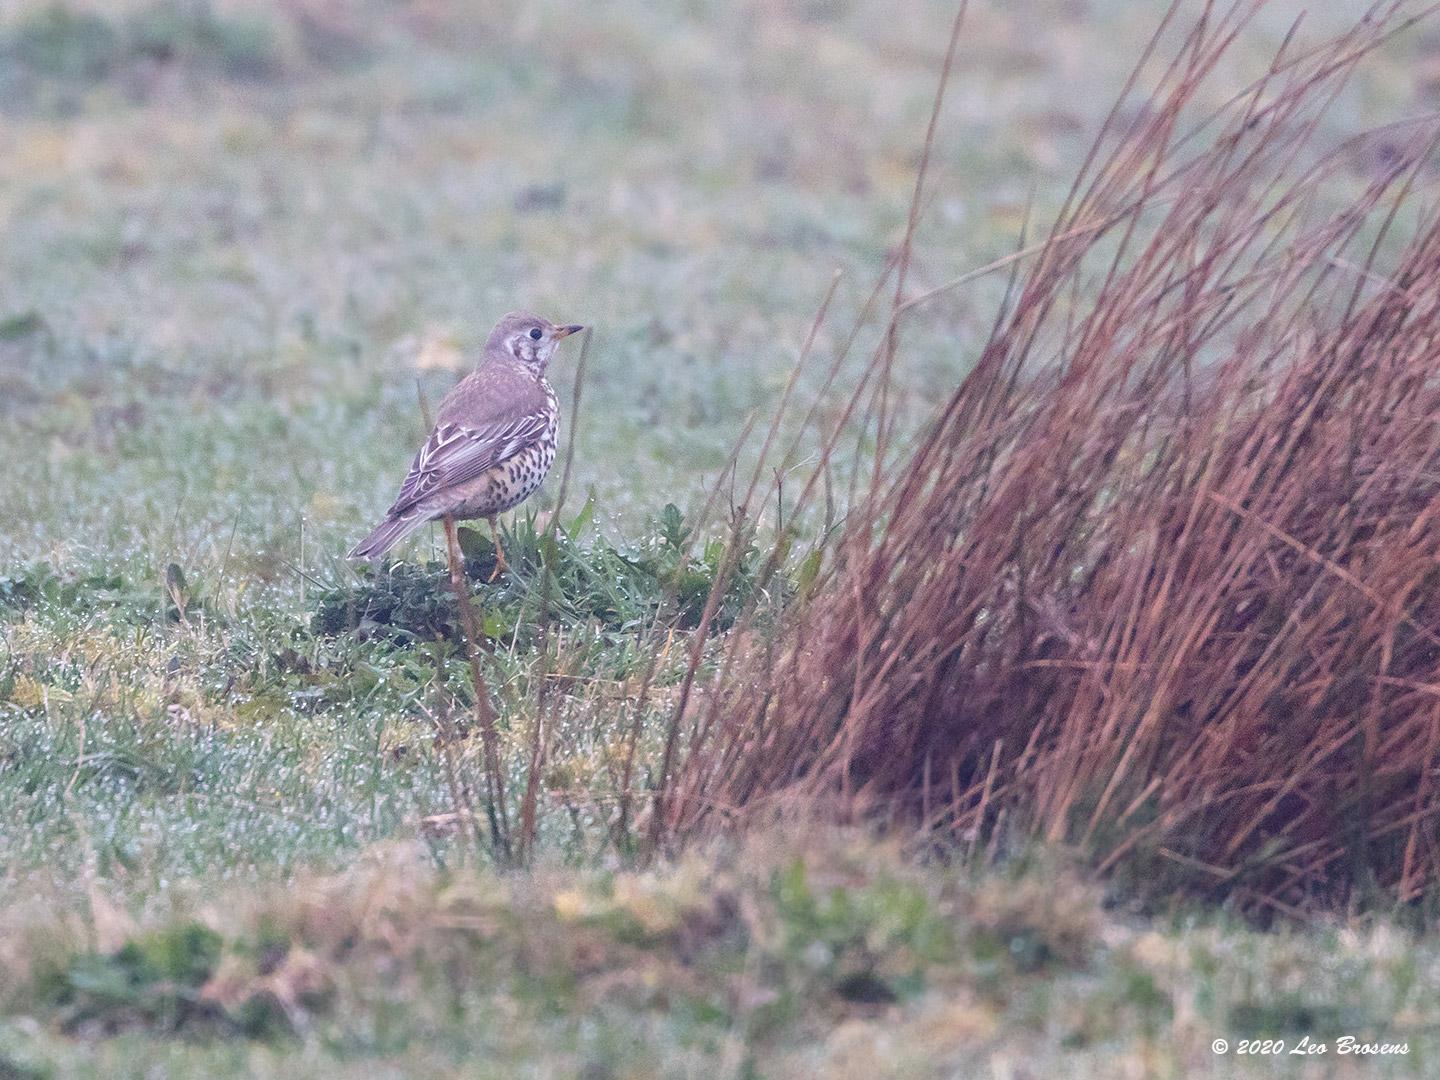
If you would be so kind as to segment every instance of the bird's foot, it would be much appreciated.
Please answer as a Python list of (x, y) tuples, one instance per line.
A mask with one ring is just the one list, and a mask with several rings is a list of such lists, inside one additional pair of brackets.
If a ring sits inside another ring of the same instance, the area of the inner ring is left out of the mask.
[(503, 549), (497, 541), (495, 545), (496, 562), (491, 574), (487, 580), (487, 583), (492, 583), (496, 581), (502, 571), (509, 573), (509, 568), (504, 556)]

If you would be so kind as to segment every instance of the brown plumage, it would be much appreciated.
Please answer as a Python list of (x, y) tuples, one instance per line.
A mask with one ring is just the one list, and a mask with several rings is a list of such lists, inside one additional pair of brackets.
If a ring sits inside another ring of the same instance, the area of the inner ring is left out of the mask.
[[(487, 517), (494, 529), (495, 516), (523, 502), (540, 486), (553, 463), (556, 450), (559, 413), (555, 394), (544, 373), (559, 341), (582, 328), (574, 325), (558, 327), (528, 312), (507, 314), (490, 334), (480, 364), (445, 396), (438, 411), (435, 427), (417, 454), (397, 496), (380, 525), (348, 554), (353, 559), (378, 558), (424, 523), (450, 514), (459, 519)], [(505, 563), (496, 538), (499, 566)]]

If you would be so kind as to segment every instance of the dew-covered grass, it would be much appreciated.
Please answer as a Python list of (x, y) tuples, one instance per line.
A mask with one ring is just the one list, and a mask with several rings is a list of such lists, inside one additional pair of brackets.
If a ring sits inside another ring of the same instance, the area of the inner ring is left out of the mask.
[[(915, 973), (888, 973), (901, 1000), (832, 1003), (836, 978), (809, 944), (726, 942), (676, 984), (686, 951), (664, 941), (632, 942), (598, 899), (598, 940), (548, 943), (521, 991), (492, 994), (445, 972), (481, 947), (426, 939), (354, 965), (312, 943), (324, 991), (314, 1002), (255, 1006), (239, 991), (188, 1029), (175, 1001), (124, 1000), (121, 1020), (75, 1021), (75, 979), (153, 979), (155, 940), (220, 946), (201, 985), (232, 963), (252, 986), (267, 910), (296, 919), (308, 888), (346, 891), (381, 853), (400, 843), (416, 869), (415, 898), (429, 919), (479, 920), (536, 897), (564, 923), (569, 899), (617, 888), (612, 824), (628, 744), (638, 787), (653, 779), (689, 638), (721, 559), (724, 500), (704, 534), (678, 540), (752, 417), (772, 408), (835, 272), (842, 274), (796, 400), (807, 408), (901, 234), (952, 5), (878, 0), (404, 6), (375, 0), (17, 0), (0, 6), (0, 910), (18, 914), (4, 938), (0, 1075), (967, 1075), (1072, 1047), (1095, 1076), (1113, 1047), (1145, 1075), (1220, 1066), (1196, 1049), (1269, 987), (1305, 989), (1306, 958), (1341, 964), (1319, 995), (1320, 1007), (1359, 999), (1365, 1034), (1435, 1019), (1418, 1002), (1437, 961), (1426, 949), (1388, 1005), (1365, 952), (1400, 940), (1332, 933), (1279, 943), (1105, 923), (1100, 959), (1047, 961), (1032, 974), (1011, 941), (957, 965), (952, 903)], [(512, 793), (524, 784), (538, 696), (572, 704), (551, 714), (537, 854), (548, 885), (484, 878), (459, 827), (446, 754), (472, 776), (479, 739), (437, 746), (437, 713), (468, 711), (466, 668), (444, 589), (438, 529), (399, 552), (409, 567), (382, 579), (341, 559), (386, 505), (423, 430), (416, 388), (434, 401), (470, 364), (487, 328), (516, 306), (594, 328), (578, 418), (570, 407), (577, 347), (564, 346), (552, 373), (577, 435), (554, 597), (539, 570), (555, 479), (507, 527), (512, 577), (478, 584)], [(1089, 140), (1160, 13), (1114, 0), (974, 4), (932, 163), (911, 278), (916, 293), (1012, 251), (1062, 198)], [(901, 434), (969, 367), (1005, 290), (988, 277), (916, 310), (894, 377)], [(1434, 40), (1406, 36), (1369, 66), (1324, 122), (1337, 135), (1378, 107), (1400, 112), (1434, 106)], [(1227, 84), (1264, 62), (1300, 5), (1287, 0), (1262, 15)], [(804, 546), (765, 589), (766, 603), (805, 588)], [(678, 948), (653, 987), (633, 950)], [(1095, 991), (1118, 1002), (1113, 1022), (1073, 1001)], [(1361, 3), (1325, 4), (1317, 29), (1353, 18)], [(877, 331), (862, 332), (840, 384), (862, 368)], [(477, 911), (443, 896), (454, 872)]]

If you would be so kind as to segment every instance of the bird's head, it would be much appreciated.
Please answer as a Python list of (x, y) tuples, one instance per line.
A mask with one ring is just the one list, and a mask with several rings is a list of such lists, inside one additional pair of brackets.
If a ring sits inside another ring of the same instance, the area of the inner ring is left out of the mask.
[(527, 312), (513, 312), (503, 317), (490, 335), (486, 347), (486, 357), (508, 357), (543, 373), (560, 340), (582, 329), (581, 325), (567, 325), (557, 326), (542, 318)]

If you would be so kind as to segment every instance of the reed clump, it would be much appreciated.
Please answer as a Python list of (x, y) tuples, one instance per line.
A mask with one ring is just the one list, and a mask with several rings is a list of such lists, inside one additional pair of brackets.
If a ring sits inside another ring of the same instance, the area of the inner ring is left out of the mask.
[[(1182, 881), (1268, 911), (1378, 897), (1409, 902), (1432, 892), (1440, 876), (1436, 767), (1440, 744), (1440, 319), (1440, 218), (1425, 204), (1438, 125), (1428, 116), (1327, 149), (1313, 146), (1318, 117), (1366, 54), (1405, 24), (1393, 5), (1381, 5), (1348, 33), (1313, 48), (1287, 43), (1265, 74), (1217, 112), (1197, 117), (1197, 93), (1259, 4), (1240, 4), (1190, 26), (1156, 83), (1117, 105), (1048, 236), (1010, 261), (1017, 275), (985, 349), (906, 456), (887, 460), (886, 375), (904, 360), (903, 321), (920, 300), (897, 291), (885, 340), (852, 404), (878, 431), (882, 456), (805, 603), (793, 608), (773, 641), (733, 634), (719, 682), (687, 729), (695, 734), (657, 804), (671, 836), (781, 812), (906, 820), (987, 851), (1036, 839), (1079, 847), (1100, 867), (1160, 888)], [(1381, 133), (1390, 150), (1362, 171), (1354, 163)]]

